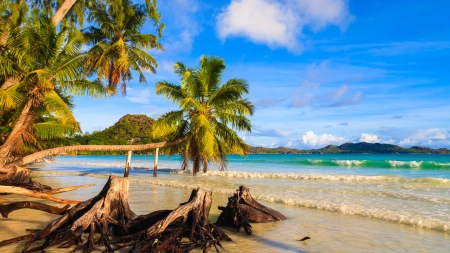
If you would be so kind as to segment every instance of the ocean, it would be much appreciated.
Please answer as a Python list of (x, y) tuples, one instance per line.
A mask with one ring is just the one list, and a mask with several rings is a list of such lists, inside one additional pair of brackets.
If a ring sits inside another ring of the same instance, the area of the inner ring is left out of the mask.
[[(450, 155), (408, 154), (269, 154), (253, 154), (246, 157), (230, 155), (227, 171), (219, 171), (212, 164), (207, 173), (201, 173), (196, 176), (180, 170), (179, 156), (159, 156), (158, 177), (152, 178), (154, 155), (133, 155), (131, 160), (130, 181), (130, 206), (139, 214), (166, 208), (175, 209), (178, 204), (187, 200), (192, 189), (200, 187), (212, 192), (214, 200), (210, 219), (215, 222), (219, 213), (218, 205), (225, 206), (228, 198), (241, 185), (248, 187), (253, 197), (262, 203), (283, 213), (289, 219), (268, 224), (254, 224), (254, 235), (248, 236), (243, 231), (239, 233), (231, 228), (225, 230), (235, 242), (223, 244), (225, 252), (450, 252)], [(95, 195), (106, 181), (109, 174), (122, 175), (126, 156), (63, 156), (33, 169), (37, 181), (52, 182), (65, 181), (66, 186), (94, 182), (98, 187), (84, 191), (89, 195)], [(306, 236), (312, 239), (302, 242), (298, 240)]]

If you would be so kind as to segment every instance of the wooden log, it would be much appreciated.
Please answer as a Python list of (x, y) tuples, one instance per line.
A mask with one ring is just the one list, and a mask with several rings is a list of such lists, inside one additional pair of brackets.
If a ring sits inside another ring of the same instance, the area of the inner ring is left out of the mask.
[(132, 152), (131, 150), (128, 150), (127, 153), (126, 163), (125, 168), (124, 177), (128, 177), (129, 175), (130, 164), (131, 160)]
[(20, 167), (18, 166), (14, 166), (9, 170), (8, 169), (7, 173), (0, 173), (0, 185), (7, 186), (15, 186), (24, 188), (35, 191), (42, 192), (46, 190), (51, 190), (51, 187), (44, 185), (41, 184), (32, 180), (30, 176), (31, 171), (29, 169)]
[(239, 203), (242, 204), (246, 204), (255, 208), (273, 217), (274, 219), (279, 220), (285, 220), (287, 219), (284, 215), (279, 212), (275, 210), (265, 206), (254, 200), (250, 193), (250, 189), (245, 187), (246, 186), (240, 186), (238, 191), (239, 197)]
[(248, 222), (260, 223), (271, 222), (279, 220), (286, 220), (285, 216), (277, 211), (263, 205), (253, 199), (248, 188), (244, 186), (240, 186), (236, 194), (228, 198), (228, 202), (226, 207), (219, 206), (219, 210), (222, 211), (215, 224), (219, 226), (228, 226), (235, 227), (239, 231), (242, 227), (247, 234), (252, 234), (251, 226)]
[(5, 218), (8, 218), (9, 213), (10, 213), (14, 211), (26, 208), (38, 210), (53, 214), (57, 214), (59, 215), (64, 213), (70, 206), (71, 205), (67, 205), (62, 208), (41, 203), (37, 202), (29, 201), (24, 201), (22, 202), (18, 202), (12, 203), (5, 205), (0, 203), (0, 211), (1, 215)]
[(24, 235), (9, 239), (1, 241), (0, 242), (0, 247), (13, 243), (30, 238), (34, 236), (33, 232), (32, 234), (30, 234)]
[(74, 186), (62, 188), (55, 189), (43, 192), (46, 194), (53, 195), (61, 193), (75, 190), (84, 188), (88, 188), (96, 185), (94, 184), (86, 184), (84, 185)]
[[(220, 241), (231, 241), (231, 239), (222, 231), (208, 220), (208, 217), (212, 201), (212, 194), (198, 188), (192, 191), (188, 202), (182, 203), (179, 207), (172, 211), (161, 211), (152, 213), (143, 217), (130, 227), (129, 231), (135, 231), (135, 233), (128, 236), (122, 237), (123, 241), (116, 244), (119, 248), (128, 246), (132, 246), (131, 252), (135, 249), (139, 249), (139, 252), (188, 252), (195, 248), (202, 248), (203, 252), (207, 252), (210, 247), (214, 246), (217, 251), (217, 246), (222, 247)], [(185, 236), (189, 237), (188, 241), (181, 239)]]
[[(112, 174), (103, 188), (98, 195), (86, 201), (84, 201), (69, 209), (64, 215), (50, 223), (38, 234), (27, 242), (22, 252), (44, 251), (50, 246), (59, 244), (63, 247), (69, 247), (73, 245), (77, 245), (77, 249), (83, 250), (83, 252), (92, 252), (94, 249), (94, 233), (99, 233), (99, 243), (103, 244), (106, 252), (113, 252), (108, 235), (112, 229), (114, 235), (123, 235), (128, 233), (126, 224), (137, 217), (131, 210), (128, 203), (129, 189), (129, 183), (128, 178), (117, 178)], [(28, 250), (29, 247), (33, 242), (42, 240), (46, 239), (41, 246)], [(89, 236), (85, 244), (81, 245), (81, 235), (86, 232)]]
[(77, 204), (81, 201), (71, 200), (66, 200), (53, 197), (51, 194), (41, 193), (43, 192), (37, 192), (25, 189), (20, 187), (8, 186), (0, 186), (0, 193), (18, 194), (27, 196), (31, 197), (44, 199), (63, 204)]
[(153, 177), (157, 177), (157, 172), (158, 162), (159, 148), (156, 148), (155, 153), (154, 168), (153, 173)]

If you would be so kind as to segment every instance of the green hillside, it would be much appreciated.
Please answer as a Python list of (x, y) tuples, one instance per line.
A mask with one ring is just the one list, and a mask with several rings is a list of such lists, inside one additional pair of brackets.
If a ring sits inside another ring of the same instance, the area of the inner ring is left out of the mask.
[[(121, 118), (112, 126), (101, 131), (96, 131), (92, 133), (82, 134), (78, 134), (70, 138), (69, 139), (71, 145), (116, 145), (139, 144), (145, 144), (154, 142), (151, 136), (151, 132), (152, 126), (155, 120), (145, 115), (133, 115), (127, 114)], [(83, 152), (77, 154), (92, 154), (92, 152)], [(110, 151), (108, 154), (112, 154)], [(145, 151), (140, 153), (146, 153)]]

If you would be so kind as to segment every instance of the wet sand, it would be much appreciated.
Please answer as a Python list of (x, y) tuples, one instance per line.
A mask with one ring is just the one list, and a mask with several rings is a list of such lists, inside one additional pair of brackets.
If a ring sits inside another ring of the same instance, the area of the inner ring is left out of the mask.
[[(238, 232), (231, 228), (223, 228), (234, 241), (230, 243), (224, 243), (224, 252), (389, 252), (450, 252), (450, 234), (399, 224), (392, 222), (306, 208), (302, 208), (274, 203), (262, 203), (286, 214), (289, 220), (267, 224), (252, 224), (254, 233), (252, 236), (245, 235), (244, 231)], [(186, 189), (155, 185), (136, 182), (130, 182), (130, 207), (136, 214), (145, 214), (156, 210), (176, 208), (179, 203), (187, 201), (192, 189)], [(59, 216), (29, 209), (24, 209), (11, 213), (8, 219), (0, 218), (0, 241), (25, 234), (25, 229), (41, 229)], [(56, 188), (92, 183), (97, 185), (90, 188), (60, 194), (56, 196), (66, 199), (86, 200), (97, 194), (107, 180), (106, 176), (93, 177), (83, 176), (37, 174), (35, 180)], [(218, 205), (226, 205), (228, 195), (214, 194), (212, 208), (210, 214), (210, 220), (215, 221), (219, 214)], [(0, 248), (0, 252), (20, 252), (26, 241), (17, 243)], [(9, 202), (31, 200), (31, 198), (15, 195), (4, 196)], [(53, 247), (46, 252), (69, 252), (70, 250)], [(307, 235), (312, 239), (303, 242), (297, 241)], [(37, 201), (62, 207), (62, 205), (42, 200)], [(104, 249), (99, 246), (98, 253)]]

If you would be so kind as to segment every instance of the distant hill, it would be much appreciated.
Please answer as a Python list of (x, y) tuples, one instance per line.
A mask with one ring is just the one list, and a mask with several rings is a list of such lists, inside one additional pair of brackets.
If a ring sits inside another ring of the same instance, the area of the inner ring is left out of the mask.
[(304, 154), (308, 153), (321, 154), (359, 154), (363, 153), (370, 154), (406, 154), (410, 153), (417, 154), (450, 154), (450, 150), (446, 148), (434, 149), (428, 148), (426, 147), (414, 146), (410, 148), (405, 148), (395, 145), (389, 144), (371, 143), (361, 142), (359, 143), (346, 143), (339, 146), (331, 145), (318, 149), (306, 150), (293, 149), (284, 147), (272, 148), (255, 147), (251, 147), (250, 152), (253, 153), (286, 154)]
[[(133, 115), (127, 114), (121, 118), (112, 126), (101, 131), (95, 131), (89, 134), (78, 134), (68, 139), (72, 145), (115, 145), (138, 144), (145, 144), (154, 142), (151, 136), (152, 131), (150, 131), (155, 120), (152, 118), (145, 115)], [(86, 152), (86, 154), (90, 154), (93, 152)], [(84, 154), (82, 151), (77, 154)], [(111, 155), (111, 152), (107, 153)]]
[[(155, 142), (151, 137), (151, 129), (155, 120), (145, 115), (133, 115), (127, 114), (121, 118), (112, 126), (101, 131), (96, 131), (90, 134), (79, 135), (69, 138), (70, 145), (85, 145), (89, 144), (96, 145), (106, 144), (107, 145), (118, 144), (122, 145), (131, 144), (145, 144)], [(361, 142), (359, 143), (346, 143), (339, 146), (331, 145), (318, 149), (306, 150), (302, 150), (283, 147), (272, 148), (258, 147), (250, 147), (250, 153), (257, 154), (305, 154), (309, 153), (322, 154), (354, 154), (358, 153), (377, 154), (404, 154), (408, 153), (423, 154), (450, 154), (450, 150), (446, 148), (434, 149), (425, 147), (415, 146), (409, 148), (405, 148), (395, 145), (389, 144), (371, 143)]]

